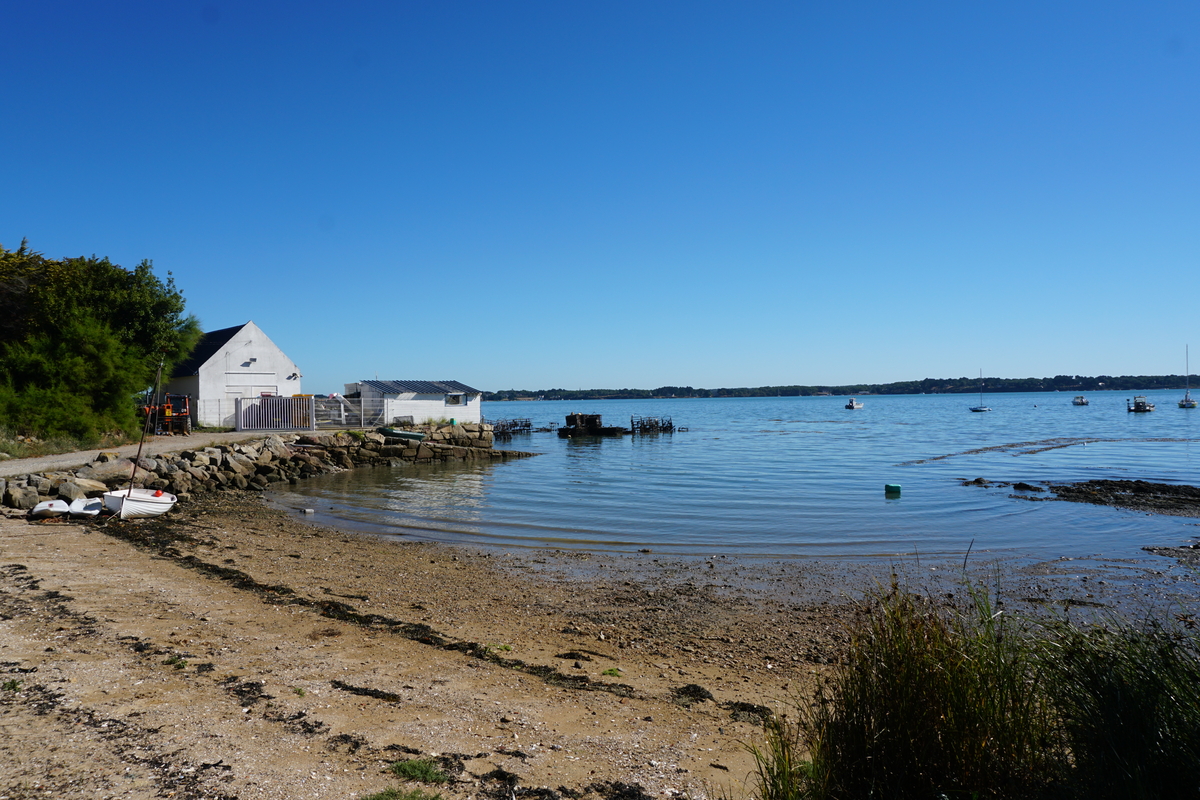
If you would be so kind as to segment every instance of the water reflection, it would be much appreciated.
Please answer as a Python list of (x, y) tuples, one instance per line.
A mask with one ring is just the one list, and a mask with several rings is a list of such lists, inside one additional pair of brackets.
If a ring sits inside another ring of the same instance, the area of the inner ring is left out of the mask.
[[(1163, 411), (1153, 420), (1129, 418), (1121, 398), (1096, 394), (1090, 407), (1072, 408), (1069, 397), (1031, 395), (996, 398), (992, 415), (969, 414), (961, 397), (867, 397), (866, 408), (846, 413), (837, 398), (768, 398), (666, 402), (598, 401), (588, 408), (612, 418), (671, 415), (690, 432), (645, 437), (561, 439), (552, 433), (515, 436), (509, 448), (543, 453), (535, 458), (481, 465), (431, 465), (357, 471), (309, 480), (278, 496), (290, 507), (309, 507), (355, 525), (443, 540), (463, 540), (521, 546), (574, 546), (594, 549), (648, 547), (656, 552), (809, 555), (867, 555), (961, 553), (974, 541), (974, 550), (1037, 552), (1043, 557), (1076, 556), (1081, 550), (1137, 555), (1142, 544), (1174, 544), (1194, 538), (1194, 519), (1148, 517), (1107, 508), (1014, 499), (1001, 482), (1077, 481), (1098, 477), (1132, 477), (1169, 482), (1194, 482), (1193, 413)], [(538, 412), (575, 411), (574, 404), (538, 403)], [(962, 481), (982, 477), (994, 483), (991, 488), (963, 487)], [(901, 497), (886, 498), (884, 484), (903, 484)]]

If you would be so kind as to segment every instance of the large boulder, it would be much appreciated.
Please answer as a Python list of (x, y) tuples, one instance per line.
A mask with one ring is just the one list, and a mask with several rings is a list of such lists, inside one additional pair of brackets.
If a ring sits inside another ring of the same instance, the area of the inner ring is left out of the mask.
[(77, 483), (70, 481), (62, 481), (57, 488), (57, 497), (68, 502), (88, 497), (86, 493)]
[[(108, 461), (96, 461), (76, 471), (76, 477), (97, 481), (110, 486), (114, 481), (119, 481), (123, 478), (127, 480), (130, 476), (133, 468), (133, 463), (128, 458)], [(144, 470), (138, 470), (144, 473)]]
[(32, 509), (39, 501), (39, 497), (36, 488), (28, 486), (10, 485), (6, 488), (4, 495), (4, 505), (18, 509)]
[(76, 476), (72, 482), (83, 490), (89, 496), (95, 496), (104, 492), (108, 489), (107, 485), (102, 482)]

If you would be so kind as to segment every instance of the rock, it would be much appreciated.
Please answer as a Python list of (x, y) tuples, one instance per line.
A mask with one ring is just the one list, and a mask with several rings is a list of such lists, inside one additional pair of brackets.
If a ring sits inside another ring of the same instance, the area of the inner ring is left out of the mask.
[(108, 484), (115, 480), (123, 478), (128, 479), (133, 469), (133, 462), (127, 458), (118, 460), (97, 461), (76, 471), (76, 476)]
[(71, 481), (62, 481), (57, 488), (57, 494), (58, 498), (69, 502), (87, 497), (86, 492), (77, 484)]
[(101, 481), (93, 480), (76, 476), (72, 482), (78, 486), (89, 496), (94, 496), (107, 491), (107, 485)]
[(36, 488), (28, 486), (10, 486), (5, 489), (4, 498), (4, 504), (10, 507), (20, 509), (31, 509), (39, 502)]

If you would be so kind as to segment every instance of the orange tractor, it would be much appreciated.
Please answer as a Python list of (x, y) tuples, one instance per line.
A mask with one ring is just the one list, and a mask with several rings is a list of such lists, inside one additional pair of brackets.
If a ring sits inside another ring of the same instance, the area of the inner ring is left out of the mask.
[(146, 404), (139, 409), (148, 430), (152, 430), (155, 435), (190, 435), (191, 429), (190, 397), (186, 395), (165, 394), (160, 397), (161, 402), (154, 404), (156, 398), (148, 397)]

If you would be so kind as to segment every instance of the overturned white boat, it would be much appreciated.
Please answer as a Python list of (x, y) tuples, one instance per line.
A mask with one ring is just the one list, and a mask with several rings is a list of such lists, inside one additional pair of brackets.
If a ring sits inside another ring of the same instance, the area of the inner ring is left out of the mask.
[(103, 503), (102, 498), (82, 498), (74, 500), (69, 504), (68, 511), (69, 515), (73, 517), (97, 517), (103, 508)]
[(127, 488), (104, 493), (104, 508), (123, 519), (146, 518), (158, 516), (170, 510), (177, 501), (177, 496), (158, 490), (135, 488)]
[(28, 513), (29, 519), (44, 519), (63, 516), (67, 514), (69, 509), (69, 504), (62, 500), (50, 500), (37, 503)]

